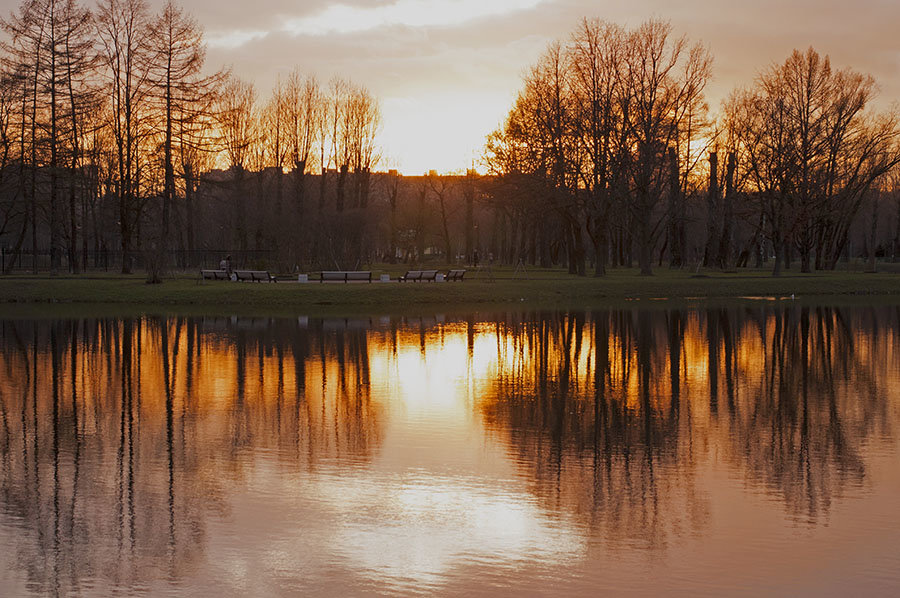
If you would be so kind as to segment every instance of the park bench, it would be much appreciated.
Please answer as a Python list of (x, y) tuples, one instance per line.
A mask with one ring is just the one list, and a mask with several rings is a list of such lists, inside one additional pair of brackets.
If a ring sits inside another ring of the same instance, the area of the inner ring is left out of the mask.
[(397, 280), (401, 282), (418, 281), (435, 281), (437, 277), (438, 271), (436, 270), (409, 270)]
[(372, 279), (372, 275), (371, 271), (320, 271), (320, 282), (333, 281), (339, 281), (347, 283), (351, 281), (366, 281), (371, 283)]
[(255, 270), (233, 270), (234, 280), (241, 282), (245, 281), (258, 282), (277, 282), (276, 278), (267, 271)]
[(228, 274), (226, 270), (212, 269), (200, 269), (200, 276), (201, 280), (228, 280), (229, 278)]
[(447, 272), (445, 279), (447, 281), (463, 281), (464, 276), (467, 270), (463, 269), (452, 269)]

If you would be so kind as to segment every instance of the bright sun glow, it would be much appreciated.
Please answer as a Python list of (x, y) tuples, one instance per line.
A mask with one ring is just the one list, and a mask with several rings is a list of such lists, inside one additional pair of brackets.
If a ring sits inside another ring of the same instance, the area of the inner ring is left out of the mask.
[(421, 26), (455, 26), (475, 19), (500, 15), (532, 8), (540, 4), (542, 0), (492, 0), (488, 2), (481, 0), (398, 0), (392, 4), (373, 7), (354, 7), (335, 3), (316, 15), (286, 21), (284, 30), (299, 35), (324, 35), (330, 33), (352, 33), (371, 30), (381, 27), (398, 25), (414, 27)]
[(474, 166), (478, 168), (486, 135), (500, 125), (508, 109), (510, 99), (507, 94), (475, 93), (434, 93), (413, 98), (387, 97), (381, 105), (385, 122), (378, 140), (385, 151), (384, 161), (378, 169), (396, 168), (406, 175), (421, 175), (433, 169), (441, 173), (463, 171)]

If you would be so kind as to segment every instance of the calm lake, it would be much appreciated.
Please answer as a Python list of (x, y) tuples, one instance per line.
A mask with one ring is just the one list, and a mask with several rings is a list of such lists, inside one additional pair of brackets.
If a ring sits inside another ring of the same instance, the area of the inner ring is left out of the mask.
[(831, 595), (900, 596), (900, 307), (806, 307), (790, 301), (761, 301), (720, 307), (603, 309), (590, 311), (481, 313), (465, 316), (354, 319), (169, 317), (60, 319), (0, 319), (0, 596), (257, 596), (409, 594), (472, 595)]

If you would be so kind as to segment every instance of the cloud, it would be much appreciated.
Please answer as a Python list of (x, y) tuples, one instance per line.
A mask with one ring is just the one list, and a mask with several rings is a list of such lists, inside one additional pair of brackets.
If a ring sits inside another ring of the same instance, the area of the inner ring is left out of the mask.
[(445, 0), (397, 0), (390, 4), (372, 7), (363, 7), (344, 4), (333, 4), (314, 14), (290, 20), (285, 24), (284, 29), (297, 35), (326, 35), (332, 33), (344, 34), (366, 31), (383, 27), (399, 25), (411, 27), (444, 26), (458, 26), (473, 20), (496, 16), (531, 9), (541, 4), (542, 0)]
[(267, 36), (270, 32), (263, 30), (230, 30), (211, 33), (206, 36), (207, 45), (212, 48), (217, 48), (234, 49), (253, 41), (261, 39)]

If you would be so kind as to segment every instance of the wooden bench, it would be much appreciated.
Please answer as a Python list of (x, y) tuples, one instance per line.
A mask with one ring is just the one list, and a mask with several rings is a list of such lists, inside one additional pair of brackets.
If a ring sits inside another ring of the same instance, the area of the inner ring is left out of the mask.
[(435, 281), (437, 277), (438, 271), (436, 270), (412, 270), (407, 272), (397, 280), (400, 282), (419, 281)]
[(351, 281), (366, 281), (370, 283), (372, 282), (372, 275), (371, 271), (320, 271), (320, 282), (324, 283), (326, 281), (341, 281), (347, 283)]
[(276, 278), (267, 271), (247, 270), (233, 270), (234, 280), (241, 282), (245, 281), (258, 282), (277, 282)]
[(229, 280), (228, 274), (226, 270), (212, 269), (204, 269), (200, 270), (200, 280)]
[(464, 276), (467, 270), (463, 269), (452, 269), (447, 272), (445, 279), (447, 281), (463, 281)]

